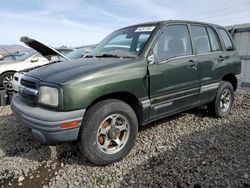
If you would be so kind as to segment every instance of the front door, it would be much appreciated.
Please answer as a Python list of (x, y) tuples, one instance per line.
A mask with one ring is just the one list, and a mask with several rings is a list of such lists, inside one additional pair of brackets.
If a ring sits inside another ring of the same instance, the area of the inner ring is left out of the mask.
[(179, 25), (169, 25), (165, 27), (159, 37), (157, 42), (154, 47), (153, 50), (154, 59), (155, 63), (148, 66), (150, 77), (150, 90), (151, 106), (152, 106), (150, 114), (151, 118), (153, 118), (180, 110), (195, 104), (197, 102), (199, 95), (199, 68), (197, 67), (196, 60), (195, 56), (192, 55), (192, 48), (190, 36), (187, 25), (177, 24)]

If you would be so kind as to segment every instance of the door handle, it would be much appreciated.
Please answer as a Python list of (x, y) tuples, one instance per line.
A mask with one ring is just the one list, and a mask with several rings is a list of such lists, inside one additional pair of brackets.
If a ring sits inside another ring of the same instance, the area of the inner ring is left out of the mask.
[(223, 56), (219, 56), (219, 63), (223, 63), (225, 59)]
[(189, 60), (189, 63), (192, 63), (188, 66), (192, 69), (197, 70), (197, 65), (194, 60)]

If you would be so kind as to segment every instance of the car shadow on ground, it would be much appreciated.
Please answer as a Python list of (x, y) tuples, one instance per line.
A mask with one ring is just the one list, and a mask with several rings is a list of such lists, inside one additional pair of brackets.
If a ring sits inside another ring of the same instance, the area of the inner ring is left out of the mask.
[[(77, 142), (73, 142), (69, 143), (63, 143), (59, 145), (58, 144), (56, 148), (57, 150), (57, 157), (59, 161), (67, 164), (73, 164), (91, 166), (96, 166), (89, 162), (82, 156), (81, 155), (79, 150), (77, 146)], [(207, 110), (206, 106), (202, 106), (194, 109), (189, 110), (183, 113), (179, 113), (168, 117), (167, 118), (163, 118), (159, 120), (146, 125), (139, 128), (139, 132), (142, 132), (153, 127), (163, 123), (167, 123), (168, 122), (179, 118), (188, 114), (194, 114), (199, 117), (208, 117), (212, 116), (210, 112)]]
[(250, 121), (246, 121), (242, 122), (231, 122), (230, 124), (218, 125), (213, 126), (207, 130), (199, 131), (193, 133), (182, 137), (178, 145), (174, 148), (166, 150), (144, 162), (130, 171), (123, 179), (120, 183), (125, 186), (131, 185), (131, 177), (133, 177), (132, 186), (135, 187), (141, 186), (142, 187), (149, 187), (147, 186), (159, 187), (163, 186), (168, 187), (220, 187), (250, 187)]
[[(29, 129), (20, 124), (20, 122), (11, 114), (6, 113), (6, 114), (0, 117), (0, 137), (1, 141), (0, 146), (6, 156), (13, 157), (21, 157), (40, 162), (48, 160), (51, 160), (52, 151), (50, 146), (42, 144), (34, 138)], [(81, 165), (94, 166), (87, 161), (81, 154), (77, 146), (77, 142), (70, 142), (68, 143), (63, 143), (55, 145), (56, 151), (56, 162), (62, 162), (68, 164), (76, 164)], [(149, 124), (140, 128), (139, 131), (143, 131), (154, 126), (174, 120), (186, 115), (186, 114), (193, 113), (197, 115), (202, 117), (211, 115), (206, 110), (202, 108), (193, 109), (188, 111), (184, 113), (180, 113), (157, 121)]]
[(143, 131), (147, 129), (149, 129), (160, 124), (166, 123), (176, 119), (180, 118), (189, 114), (193, 114), (197, 117), (199, 118), (208, 117), (213, 117), (213, 113), (212, 115), (210, 111), (209, 113), (207, 106), (205, 105), (203, 106), (202, 106), (195, 108), (179, 113), (173, 115), (168, 117), (163, 118), (151, 123), (147, 124), (144, 126), (139, 127), (139, 131)]

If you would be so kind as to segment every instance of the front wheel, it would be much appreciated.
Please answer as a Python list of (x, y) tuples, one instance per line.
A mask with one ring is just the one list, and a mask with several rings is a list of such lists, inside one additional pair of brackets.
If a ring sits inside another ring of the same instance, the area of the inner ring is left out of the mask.
[(137, 117), (133, 109), (127, 104), (119, 100), (110, 99), (98, 103), (88, 109), (85, 115), (82, 125), (78, 141), (79, 147), (83, 155), (91, 162), (97, 165), (105, 165), (116, 162), (120, 160), (127, 155), (134, 145), (135, 143), (136, 137), (138, 130), (138, 122)]
[(214, 116), (215, 115), (217, 117), (226, 117), (230, 112), (232, 108), (234, 101), (234, 90), (232, 84), (226, 81), (222, 81), (220, 84), (215, 98), (214, 101), (209, 104), (210, 109)]
[(16, 72), (6, 72), (1, 75), (0, 76), (0, 87), (4, 87), (5, 88), (9, 91), (12, 91), (13, 90), (12, 85), (13, 77), (15, 73)]

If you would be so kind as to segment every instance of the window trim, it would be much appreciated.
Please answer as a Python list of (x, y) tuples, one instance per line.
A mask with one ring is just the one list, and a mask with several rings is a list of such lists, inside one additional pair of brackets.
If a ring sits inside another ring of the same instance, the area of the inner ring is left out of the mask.
[(158, 64), (162, 64), (167, 63), (173, 60), (185, 58), (197, 56), (194, 54), (190, 54), (192, 55), (186, 55), (174, 57), (172, 57), (166, 60), (159, 62), (155, 63)]
[(169, 60), (162, 61), (158, 63), (155, 64), (161, 64), (166, 63), (173, 60), (178, 59), (190, 57), (194, 57), (203, 55), (207, 55), (221, 53), (224, 51), (216, 51), (214, 52), (204, 53), (198, 54), (194, 54), (190, 55), (180, 56), (167, 59)]
[(164, 29), (169, 26), (173, 26), (177, 25), (186, 26), (189, 37), (191, 49), (191, 54), (189, 55), (184, 55), (175, 57), (171, 57), (165, 60), (157, 62), (152, 63), (156, 65), (166, 63), (172, 60), (177, 59), (188, 57), (191, 57), (195, 55), (194, 52), (192, 40), (191, 34), (189, 28), (189, 24), (187, 23), (169, 23), (164, 25), (163, 25), (159, 32), (158, 36), (155, 39), (154, 43), (152, 44), (151, 51), (152, 49), (152, 52), (155, 47), (156, 43), (157, 43), (159, 38), (160, 38), (160, 35), (164, 33)]

